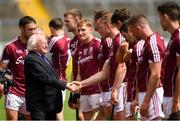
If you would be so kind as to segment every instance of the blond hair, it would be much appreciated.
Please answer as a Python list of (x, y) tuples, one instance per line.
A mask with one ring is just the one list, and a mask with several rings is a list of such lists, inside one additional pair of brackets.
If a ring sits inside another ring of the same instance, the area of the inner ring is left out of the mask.
[(87, 27), (91, 27), (92, 29), (93, 25), (92, 22), (89, 20), (84, 18), (77, 23), (77, 27), (80, 27), (84, 25), (84, 23)]

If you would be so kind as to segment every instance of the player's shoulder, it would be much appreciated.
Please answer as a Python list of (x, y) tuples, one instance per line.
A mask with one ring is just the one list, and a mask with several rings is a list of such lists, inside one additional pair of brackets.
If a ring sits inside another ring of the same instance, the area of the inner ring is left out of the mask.
[(12, 39), (7, 43), (5, 44), (5, 48), (6, 48), (9, 47), (7, 48), (15, 46), (15, 44), (18, 40), (18, 37), (16, 37)]
[(92, 40), (94, 45), (96, 46), (100, 46), (101, 40), (101, 39), (94, 37), (93, 40)]
[(100, 41), (101, 43), (101, 39), (100, 39), (96, 37), (93, 38), (94, 41), (99, 43)]
[(180, 28), (179, 28), (176, 30), (175, 31), (172, 35), (172, 39), (175, 41), (176, 41), (180, 42)]
[(148, 45), (150, 46), (153, 46), (161, 44), (164, 44), (164, 37), (162, 36), (157, 32), (153, 33), (149, 38), (148, 44), (149, 43)]
[(64, 39), (65, 39), (70, 42), (71, 40), (71, 38), (66, 34), (64, 34)]

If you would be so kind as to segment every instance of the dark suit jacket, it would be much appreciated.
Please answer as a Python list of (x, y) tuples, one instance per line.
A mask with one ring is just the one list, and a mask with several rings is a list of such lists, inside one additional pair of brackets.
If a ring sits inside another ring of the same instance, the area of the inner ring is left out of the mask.
[(66, 87), (66, 83), (63, 81), (59, 80), (57, 75), (53, 69), (40, 55), (33, 51), (30, 51), (25, 59), (24, 67), (26, 88), (26, 92), (25, 94), (27, 109), (29, 111), (46, 111), (50, 112), (51, 111), (60, 112), (62, 109), (62, 103), (63, 105), (62, 99), (62, 95), (61, 90), (64, 90)]

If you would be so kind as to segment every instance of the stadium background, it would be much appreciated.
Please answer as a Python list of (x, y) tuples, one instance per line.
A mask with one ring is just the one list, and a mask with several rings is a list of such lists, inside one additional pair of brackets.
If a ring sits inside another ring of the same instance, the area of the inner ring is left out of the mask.
[[(145, 14), (148, 18), (150, 22), (150, 24), (154, 31), (157, 31), (165, 37), (166, 42), (166, 44), (170, 36), (169, 33), (163, 31), (160, 26), (158, 15), (157, 10), (156, 12), (157, 5), (168, 0), (0, 0), (0, 55), (1, 55), (3, 48), (4, 44), (19, 34), (18, 22), (21, 17), (25, 15), (29, 15), (34, 17), (37, 21), (37, 25), (43, 28), (43, 29), (48, 36), (49, 34), (48, 23), (51, 18), (55, 17), (59, 17), (63, 18), (63, 13), (67, 10), (73, 8), (77, 8), (81, 10), (83, 15), (83, 17), (87, 18), (91, 20), (93, 19), (94, 10), (99, 9), (107, 9), (113, 12), (115, 9), (120, 8), (126, 7), (127, 8), (133, 13), (131, 14), (136, 14), (140, 13)], [(69, 96), (69, 93), (67, 93), (65, 104), (65, 120), (74, 120), (75, 118), (75, 114), (73, 110), (69, 109), (67, 105), (67, 101)], [(3, 108), (3, 104), (4, 98), (0, 98), (0, 120), (5, 120), (5, 113)], [(69, 66), (67, 71), (68, 79), (70, 79), (70, 74), (71, 66)], [(180, 0), (169, 0), (170, 1), (175, 1), (180, 4)], [(68, 33), (69, 36), (72, 37), (72, 33)], [(99, 35), (95, 33), (94, 32), (95, 36), (99, 36)]]

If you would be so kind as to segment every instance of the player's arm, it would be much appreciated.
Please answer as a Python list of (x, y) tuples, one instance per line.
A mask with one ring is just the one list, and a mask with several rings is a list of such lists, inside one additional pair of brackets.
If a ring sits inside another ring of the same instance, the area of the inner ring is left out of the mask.
[(151, 98), (153, 95), (158, 86), (160, 81), (161, 71), (161, 66), (162, 62), (159, 62), (155, 63), (151, 63), (149, 64), (150, 72), (149, 82), (148, 82), (146, 94), (144, 100), (144, 101), (149, 103), (151, 99)]
[(117, 100), (118, 94), (118, 90), (120, 87), (120, 86), (124, 79), (126, 72), (126, 67), (125, 63), (119, 63), (116, 71), (115, 78), (112, 89), (111, 100), (111, 101), (113, 104), (117, 104), (118, 102), (118, 98)]
[(147, 88), (146, 94), (143, 102), (140, 108), (140, 114), (145, 117), (147, 116), (150, 105), (150, 101), (154, 93), (158, 86), (160, 80), (161, 70), (161, 63), (163, 62), (158, 62), (156, 63), (150, 63), (149, 65), (150, 71), (150, 75), (148, 83)]
[(80, 88), (83, 87), (84, 87), (95, 84), (104, 80), (109, 76), (110, 70), (110, 65), (109, 60), (105, 60), (107, 61), (105, 62), (101, 71), (86, 79), (81, 81)]
[(172, 112), (175, 112), (180, 111), (180, 56), (177, 56), (177, 67), (178, 71), (177, 72), (175, 86), (175, 91), (174, 95), (173, 102)]
[(122, 82), (123, 82), (126, 72), (127, 68), (126, 69), (126, 64), (124, 63), (119, 63), (116, 71), (115, 78), (112, 89), (119, 89)]

